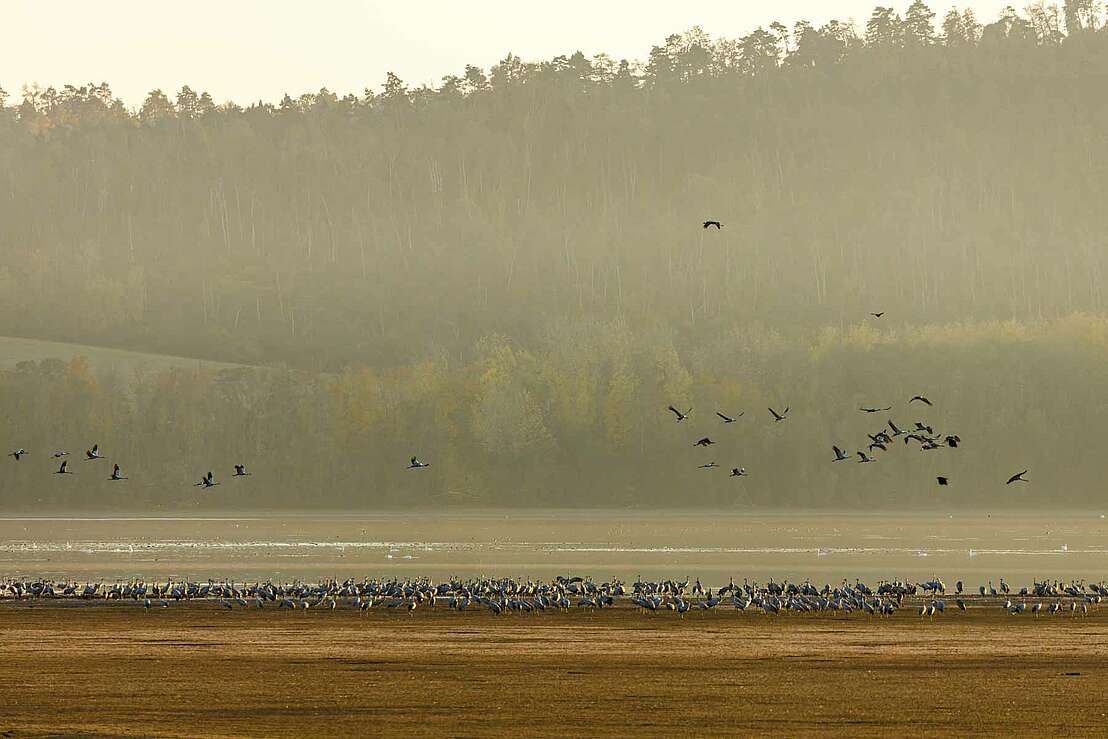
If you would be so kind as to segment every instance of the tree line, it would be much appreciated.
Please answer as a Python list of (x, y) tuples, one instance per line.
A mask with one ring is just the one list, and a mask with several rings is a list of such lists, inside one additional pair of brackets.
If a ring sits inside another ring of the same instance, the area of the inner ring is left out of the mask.
[[(6, 462), (0, 489), (7, 510), (147, 509), (171, 511), (239, 508), (362, 509), (457, 506), (930, 508), (1098, 506), (1105, 445), (1100, 429), (1108, 415), (1108, 317), (1075, 315), (1041, 323), (1001, 322), (956, 323), (890, 330), (864, 323), (824, 330), (805, 345), (761, 324), (739, 326), (683, 359), (666, 333), (645, 341), (623, 321), (560, 323), (530, 349), (505, 336), (485, 336), (461, 365), (442, 358), (389, 369), (354, 365), (332, 375), (274, 368), (175, 368), (128, 374), (91, 367), (87, 360), (25, 362), (0, 372), (0, 410), (7, 421), (6, 437), (29, 451), (21, 460)], [(897, 438), (876, 464), (834, 463), (831, 445), (857, 451), (890, 420), (908, 430), (918, 421), (963, 439), (958, 449), (922, 450)], [(109, 482), (107, 463), (79, 461), (93, 442), (130, 477), (126, 484)], [(71, 452), (73, 476), (54, 475), (54, 449)], [(1009, 474), (1030, 467), (1032, 484), (1016, 489), (1003, 485)], [(210, 468), (224, 484), (210, 492), (192, 486)], [(246, 463), (253, 476), (229, 485), (232, 464)], [(786, 421), (774, 422), (766, 408), (792, 407)], [(693, 409), (688, 421), (677, 423), (666, 408)], [(432, 464), (424, 470), (405, 468), (412, 454)], [(928, 396), (934, 407), (907, 402), (917, 392)], [(746, 466), (748, 477), (728, 478), (731, 466)], [(692, 446), (703, 435), (717, 442), (707, 450)], [(887, 406), (887, 413), (863, 414), (861, 406)], [(950, 487), (936, 487), (937, 475), (950, 477)], [(716, 410), (738, 419), (724, 425)], [(698, 469), (713, 460), (724, 469)]]

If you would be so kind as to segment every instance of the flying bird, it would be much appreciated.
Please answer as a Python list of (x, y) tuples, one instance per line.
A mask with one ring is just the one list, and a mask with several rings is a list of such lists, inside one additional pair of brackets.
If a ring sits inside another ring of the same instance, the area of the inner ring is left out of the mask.
[(417, 457), (413, 456), (410, 460), (408, 468), (413, 469), (423, 468), (431, 466), (430, 463), (425, 463), (420, 461)]
[(66, 456), (68, 456), (68, 452), (63, 450), (57, 450), (51, 455), (55, 458), (60, 458)]
[(961, 441), (959, 436), (955, 435), (947, 435), (944, 440), (947, 445), (951, 448), (957, 448)]
[(886, 407), (880, 408), (863, 406), (859, 408), (862, 412), (871, 413), (881, 412), (891, 410), (891, 407)]
[(876, 318), (880, 318), (886, 313), (883, 311), (881, 312), (871, 312), (870, 315)]
[(938, 476), (936, 479), (939, 486), (947, 486), (949, 483), (949, 478), (944, 476)]
[(704, 437), (695, 442), (693, 446), (707, 447), (716, 443), (708, 437)]
[(744, 412), (740, 412), (734, 417), (730, 417), (724, 414), (717, 411), (716, 414), (718, 416), (722, 419), (725, 424), (729, 424), (735, 422), (737, 418), (743, 416)]
[(922, 402), (928, 406), (932, 406), (933, 404), (929, 399), (921, 395), (914, 395), (909, 401), (909, 403), (917, 401)]
[(125, 480), (129, 478), (121, 475), (121, 470), (119, 465), (115, 464), (111, 475), (109, 479), (113, 481)]
[(59, 469), (54, 474), (74, 474), (67, 469), (68, 460), (63, 460), (60, 465)]
[(699, 466), (700, 468), (709, 469), (718, 467), (718, 465), (714, 462), (710, 462)]
[(214, 476), (213, 472), (209, 471), (206, 476), (202, 477), (201, 481), (194, 486), (202, 487), (206, 489), (220, 484), (214, 481)]
[(246, 471), (246, 466), (242, 464), (235, 464), (234, 469), (235, 471), (232, 476), (247, 476), (251, 474)]
[(94, 460), (103, 458), (98, 451), (98, 444), (94, 444), (89, 450), (86, 450), (86, 461)]
[(707, 229), (712, 226), (716, 227), (719, 231), (723, 225), (717, 220), (707, 220), (703, 222), (703, 228)]
[(890, 418), (888, 425), (894, 437), (902, 435), (904, 431), (900, 429), (895, 425)]
[(833, 449), (835, 454), (835, 461), (842, 461), (849, 458), (848, 454), (838, 447), (833, 445)]
[(678, 422), (684, 421), (688, 418), (691, 413), (692, 407), (687, 411), (683, 413), (673, 406), (671, 405), (667, 408), (674, 413)]
[(15, 451), (9, 455), (14, 457), (16, 461), (20, 460), (22, 456), (26, 454), (26, 451), (22, 448), (20, 448)]
[(1025, 470), (1017, 474), (1013, 475), (1007, 480), (1006, 485), (1011, 484), (1015, 482), (1029, 482), (1023, 476), (1027, 474), (1028, 470)]
[(773, 415), (775, 422), (779, 422), (785, 420), (790, 409), (787, 405), (784, 410), (781, 414), (777, 413), (774, 409), (770, 408), (767, 410)]
[(868, 456), (864, 451), (858, 451), (857, 454), (859, 457), (859, 463), (866, 463), (876, 461), (873, 457)]
[(736, 477), (747, 476), (747, 473), (744, 467), (740, 467), (736, 468), (732, 468), (731, 472), (730, 477)]

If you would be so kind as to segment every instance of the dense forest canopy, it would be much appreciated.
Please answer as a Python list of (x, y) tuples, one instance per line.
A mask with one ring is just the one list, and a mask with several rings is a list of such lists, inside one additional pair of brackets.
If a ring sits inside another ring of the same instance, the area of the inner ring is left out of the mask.
[[(153, 90), (138, 110), (128, 110), (105, 83), (0, 93), (0, 310), (4, 333), (222, 360), (245, 366), (225, 372), (98, 373), (80, 361), (27, 364), (0, 374), (8, 444), (40, 448), (92, 436), (129, 456), (134, 480), (127, 492), (92, 496), (115, 505), (175, 506), (184, 495), (165, 481), (193, 477), (206, 460), (232, 447), (275, 476), (241, 505), (387, 506), (443, 502), (543, 505), (916, 505), (931, 500), (935, 465), (966, 482), (957, 501), (982, 504), (1004, 499), (993, 478), (1037, 462), (1052, 483), (1036, 489), (1036, 504), (1089, 502), (1097, 455), (1070, 449), (1074, 433), (1108, 423), (1106, 297), (1103, 289), (1108, 178), (1108, 33), (1100, 2), (1072, 0), (981, 20), (957, 8), (939, 16), (917, 0), (903, 14), (878, 6), (862, 30), (844, 22), (762, 27), (739, 39), (713, 38), (699, 28), (668, 37), (642, 62), (574, 54), (534, 63), (509, 55), (488, 71), (471, 66), (435, 87), (411, 88), (391, 73), (380, 90), (340, 96), (327, 90), (241, 107), (187, 87), (172, 95)], [(956, 456), (900, 455), (881, 465), (827, 471), (827, 450), (875, 429), (874, 419), (855, 418), (857, 404), (899, 402), (924, 389), (940, 400), (928, 419), (971, 440)], [(742, 482), (694, 477), (702, 457), (688, 444), (716, 409), (749, 410), (729, 447), (708, 455), (753, 469)], [(88, 497), (56, 484), (43, 491), (23, 464), (0, 483), (7, 500), (72, 505)], [(700, 426), (673, 426), (667, 404), (694, 405)], [(766, 404), (793, 405), (789, 424), (767, 425)], [(416, 451), (436, 459), (416, 479), (401, 462)]]

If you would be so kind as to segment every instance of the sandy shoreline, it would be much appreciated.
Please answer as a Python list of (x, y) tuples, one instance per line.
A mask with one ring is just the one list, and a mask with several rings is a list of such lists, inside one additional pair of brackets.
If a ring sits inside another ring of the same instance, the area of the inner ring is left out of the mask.
[(837, 735), (918, 734), (988, 735), (1052, 729), (1068, 735), (1102, 735), (1108, 720), (1108, 609), (1094, 609), (1086, 618), (1009, 616), (998, 608), (975, 608), (926, 621), (908, 609), (888, 620), (853, 614), (807, 614), (776, 617), (729, 612), (641, 615), (628, 606), (595, 613), (492, 614), (422, 610), (410, 615), (393, 612), (224, 610), (209, 601), (146, 612), (132, 603), (10, 602), (0, 603), (0, 656), (9, 676), (0, 693), (0, 730), (25, 735), (64, 733), (151, 735), (286, 735), (319, 732), (330, 735), (559, 735), (603, 732), (610, 735), (711, 734)]

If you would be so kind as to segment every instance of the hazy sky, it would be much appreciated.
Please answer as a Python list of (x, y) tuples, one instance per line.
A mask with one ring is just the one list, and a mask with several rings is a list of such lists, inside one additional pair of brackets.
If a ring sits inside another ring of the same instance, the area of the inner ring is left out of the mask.
[[(790, 25), (801, 17), (819, 24), (831, 18), (854, 19), (860, 30), (878, 0), (690, 0), (655, 2), (561, 0), (557, 2), (420, 0), (339, 0), (311, 3), (281, 0), (192, 0), (182, 3), (135, 0), (103, 2), (43, 2), (39, 0), (0, 0), (0, 85), (15, 97), (24, 83), (39, 82), (42, 86), (107, 81), (129, 106), (138, 106), (147, 91), (158, 87), (172, 94), (183, 84), (210, 91), (217, 101), (278, 100), (285, 91), (296, 94), (325, 87), (340, 93), (378, 87), (390, 69), (411, 85), (438, 82), (444, 74), (459, 73), (468, 62), (487, 68), (510, 52), (530, 60), (581, 50), (590, 55), (603, 51), (616, 58), (645, 58), (651, 46), (670, 34), (698, 25), (714, 36), (739, 36), (777, 19)], [(957, 5), (974, 8), (980, 20), (991, 21), (1010, 0), (963, 0)], [(953, 3), (929, 2), (940, 18)], [(907, 1), (891, 3), (902, 13)]]

